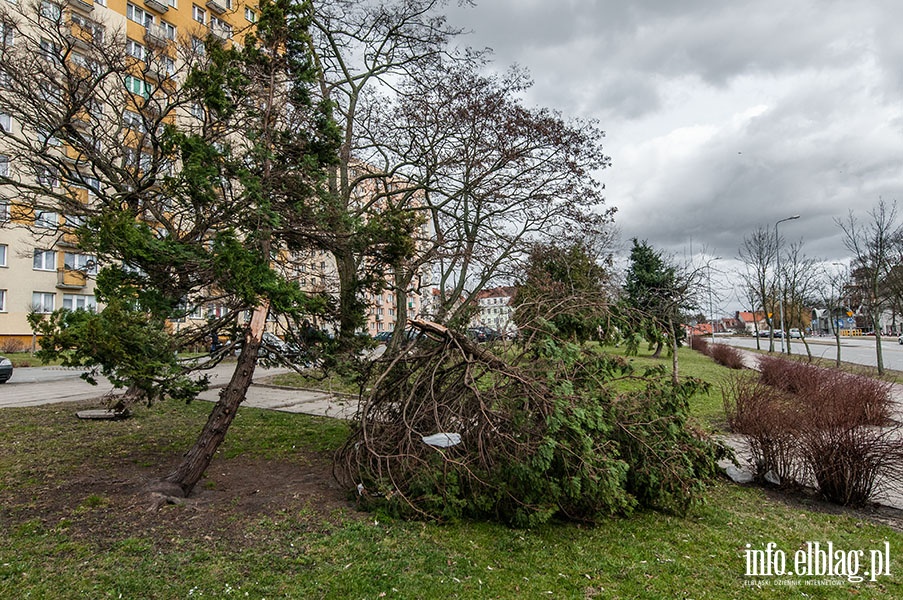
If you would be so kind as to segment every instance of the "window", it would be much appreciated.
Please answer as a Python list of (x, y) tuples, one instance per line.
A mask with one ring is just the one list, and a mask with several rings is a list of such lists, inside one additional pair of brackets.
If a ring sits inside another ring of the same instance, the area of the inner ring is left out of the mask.
[(0, 129), (6, 132), (10, 132), (12, 127), (12, 123), (11, 116), (4, 113), (0, 113)]
[(89, 198), (93, 196), (97, 196), (101, 189), (100, 181), (98, 179), (91, 177), (83, 177), (84, 183), (88, 191)]
[(0, 267), (7, 267), (7, 258), (6, 260), (8, 246), (4, 244), (0, 244)]
[(43, 141), (46, 146), (57, 147), (61, 145), (60, 140), (49, 132), (44, 130), (38, 130), (38, 139)]
[(47, 1), (43, 0), (40, 7), (40, 16), (44, 18), (56, 21), (60, 20), (62, 13), (60, 6)]
[(74, 52), (70, 55), (72, 62), (80, 66), (91, 73), (92, 75), (97, 76), (101, 74), (101, 65), (96, 61), (89, 59), (83, 55)]
[(2, 289), (0, 289), (0, 312), (6, 312), (6, 290)]
[(127, 3), (126, 15), (128, 19), (138, 23), (146, 27), (150, 26), (154, 24), (154, 16), (131, 3)]
[(203, 108), (200, 103), (193, 103), (190, 109), (190, 114), (197, 119), (203, 120), (204, 116), (204, 112)]
[(63, 294), (63, 308), (71, 311), (78, 310), (96, 310), (96, 301), (95, 296), (91, 295), (73, 294)]
[(39, 91), (40, 99), (46, 103), (48, 103), (59, 106), (61, 104), (62, 92), (61, 88), (55, 84), (44, 83), (39, 86)]
[(56, 271), (56, 253), (52, 250), (46, 250), (34, 249), (33, 268), (35, 270), (52, 271)]
[(126, 47), (128, 55), (142, 61), (146, 60), (147, 52), (145, 46), (136, 41), (131, 39), (127, 39)]
[(104, 39), (105, 29), (101, 24), (91, 20), (72, 11), (71, 16), (72, 22), (80, 27), (84, 32), (88, 34), (95, 43), (102, 43)]
[(193, 5), (192, 14), (195, 21), (203, 25), (206, 25), (206, 10), (196, 5)]
[(126, 76), (125, 83), (127, 90), (133, 94), (141, 96), (146, 99), (150, 97), (151, 87), (148, 83), (141, 79), (130, 76)]
[(40, 50), (44, 57), (49, 60), (58, 59), (56, 60), (61, 60), (62, 56), (62, 49), (60, 46), (49, 40), (42, 38), (39, 43)]
[(123, 113), (123, 124), (127, 127), (141, 133), (145, 132), (144, 122), (140, 114), (126, 109)]
[(9, 157), (5, 155), (0, 155), (0, 177), (9, 177)]
[(97, 266), (93, 256), (77, 253), (64, 252), (64, 265), (66, 269), (73, 270), (83, 271), (89, 274), (97, 274)]
[(161, 30), (164, 38), (171, 40), (175, 40), (177, 31), (175, 26), (165, 21), (161, 20), (160, 25)]
[(12, 46), (14, 42), (14, 30), (11, 24), (7, 22), (0, 21), (0, 45), (5, 46)]
[(0, 198), (0, 222), (9, 221), (9, 203), (7, 199)]
[(192, 46), (192, 51), (200, 56), (204, 56), (206, 53), (206, 48), (203, 40), (192, 36), (191, 42)]
[(59, 224), (59, 218), (58, 213), (50, 211), (37, 211), (35, 219), (35, 226), (45, 228), (56, 228)]
[(246, 20), (252, 23), (256, 23), (257, 19), (256, 13), (249, 7), (245, 7), (244, 12)]
[(74, 229), (84, 226), (86, 220), (83, 215), (64, 215), (63, 217), (65, 226)]
[(168, 57), (164, 56), (160, 58), (163, 70), (168, 76), (173, 76), (175, 73), (175, 64), (174, 60)]
[(59, 180), (56, 171), (49, 167), (40, 167), (35, 178), (38, 184), (47, 187), (57, 187), (59, 184)]
[(55, 293), (39, 292), (33, 292), (32, 301), (32, 308), (36, 313), (47, 314), (52, 313), (54, 309), (55, 297)]

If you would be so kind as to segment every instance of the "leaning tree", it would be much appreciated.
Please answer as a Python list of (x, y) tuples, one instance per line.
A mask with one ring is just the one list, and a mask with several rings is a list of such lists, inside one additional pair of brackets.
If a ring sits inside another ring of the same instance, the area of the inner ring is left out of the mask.
[[(93, 255), (100, 266), (96, 293), (103, 308), (95, 313), (62, 311), (33, 323), (44, 336), (47, 353), (62, 353), (71, 364), (96, 367), (116, 383), (150, 399), (162, 395), (191, 398), (205, 382), (190, 376), (195, 367), (176, 361), (175, 352), (230, 330), (242, 345), (233, 374), (196, 442), (175, 470), (164, 478), (174, 493), (189, 494), (213, 457), (250, 385), (268, 313), (296, 318), (322, 308), (324, 300), (305, 294), (282, 265), (295, 253), (309, 249), (322, 203), (322, 169), (333, 160), (338, 143), (328, 103), (313, 103), (309, 91), (316, 72), (309, 53), (310, 2), (262, 0), (257, 26), (243, 33), (243, 43), (226, 44), (212, 35), (202, 42), (147, 38), (143, 45), (126, 38), (124, 32), (105, 31), (65, 10), (48, 10), (44, 4), (24, 13), (3, 8), (0, 17), (13, 42), (0, 49), (0, 111), (11, 116), (15, 126), (2, 132), (0, 141), (12, 167), (0, 184), (15, 194), (16, 223), (29, 227), (46, 214), (61, 215), (48, 234)], [(218, 306), (203, 325), (176, 329), (170, 325), (203, 306)]]

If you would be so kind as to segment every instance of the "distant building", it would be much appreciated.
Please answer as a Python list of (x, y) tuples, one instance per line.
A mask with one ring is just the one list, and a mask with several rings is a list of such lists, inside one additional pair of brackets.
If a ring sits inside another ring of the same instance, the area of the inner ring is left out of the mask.
[(770, 329), (767, 315), (762, 311), (751, 312), (743, 311), (738, 311), (735, 316), (736, 320), (742, 323), (742, 331), (751, 335), (754, 335), (756, 331), (766, 331)]
[(484, 290), (478, 293), (475, 300), (477, 304), (477, 311), (471, 319), (471, 326), (484, 326), (504, 333), (516, 331), (517, 328), (513, 321), (514, 310), (511, 304), (516, 291), (514, 286), (503, 286)]

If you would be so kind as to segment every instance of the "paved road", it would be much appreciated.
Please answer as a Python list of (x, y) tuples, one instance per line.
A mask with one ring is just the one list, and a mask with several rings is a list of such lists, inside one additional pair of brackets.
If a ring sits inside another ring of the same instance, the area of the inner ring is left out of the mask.
[[(874, 338), (841, 338), (841, 360), (852, 363), (873, 367), (877, 366), (875, 342)], [(882, 343), (882, 350), (885, 368), (903, 371), (903, 345), (899, 344), (895, 338), (883, 338)], [(814, 356), (833, 360), (836, 356), (836, 347), (834, 338), (824, 337), (807, 339)], [(716, 337), (716, 341), (722, 342), (745, 348), (756, 348), (756, 339), (747, 337)], [(790, 345), (792, 354), (805, 355), (805, 348), (800, 340), (792, 339)], [(761, 348), (767, 350), (768, 346), (767, 337), (760, 340)], [(780, 353), (780, 340), (775, 340), (775, 350)]]

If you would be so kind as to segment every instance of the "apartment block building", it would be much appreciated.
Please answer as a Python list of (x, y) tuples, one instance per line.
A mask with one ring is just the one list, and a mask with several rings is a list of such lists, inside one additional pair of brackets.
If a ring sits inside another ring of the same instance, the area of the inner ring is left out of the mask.
[[(96, 308), (94, 277), (99, 267), (93, 257), (78, 250), (71, 235), (65, 232), (78, 224), (78, 217), (30, 208), (18, 202), (15, 194), (7, 188), (0, 191), (0, 347), (32, 346), (34, 337), (26, 318), (29, 312), (49, 313), (59, 308), (86, 309)], [(35, 5), (29, 0), (14, 0), (5, 4), (6, 13), (19, 25), (13, 27), (8, 22), (0, 22), (0, 42), (5, 48), (14, 46), (22, 27), (37, 26), (41, 18), (62, 22), (72, 29), (73, 42), (69, 58), (73, 63), (89, 65), (77, 49), (87, 42), (101, 42), (117, 34), (125, 37), (127, 54), (138, 61), (146, 60), (149, 48), (160, 48), (178, 41), (202, 48), (202, 41), (209, 33), (224, 40), (238, 40), (257, 20), (257, 0), (69, 0), (40, 2), (37, 15), (33, 15)], [(144, 66), (134, 77), (127, 77), (125, 84), (130, 93), (142, 95), (161, 74)], [(5, 139), (0, 135), (0, 176), (22, 179), (30, 176), (5, 151)], [(23, 125), (10, 115), (0, 112), (0, 130), (11, 135), (26, 136)], [(162, 69), (173, 74), (180, 59), (173, 50), (170, 58), (163, 52)], [(204, 319), (210, 307), (197, 307), (187, 319)], [(74, 192), (90, 203), (89, 187)], [(47, 40), (47, 52), (54, 51), (54, 44)], [(57, 186), (59, 182), (38, 182)], [(42, 35), (29, 32), (29, 37)]]

